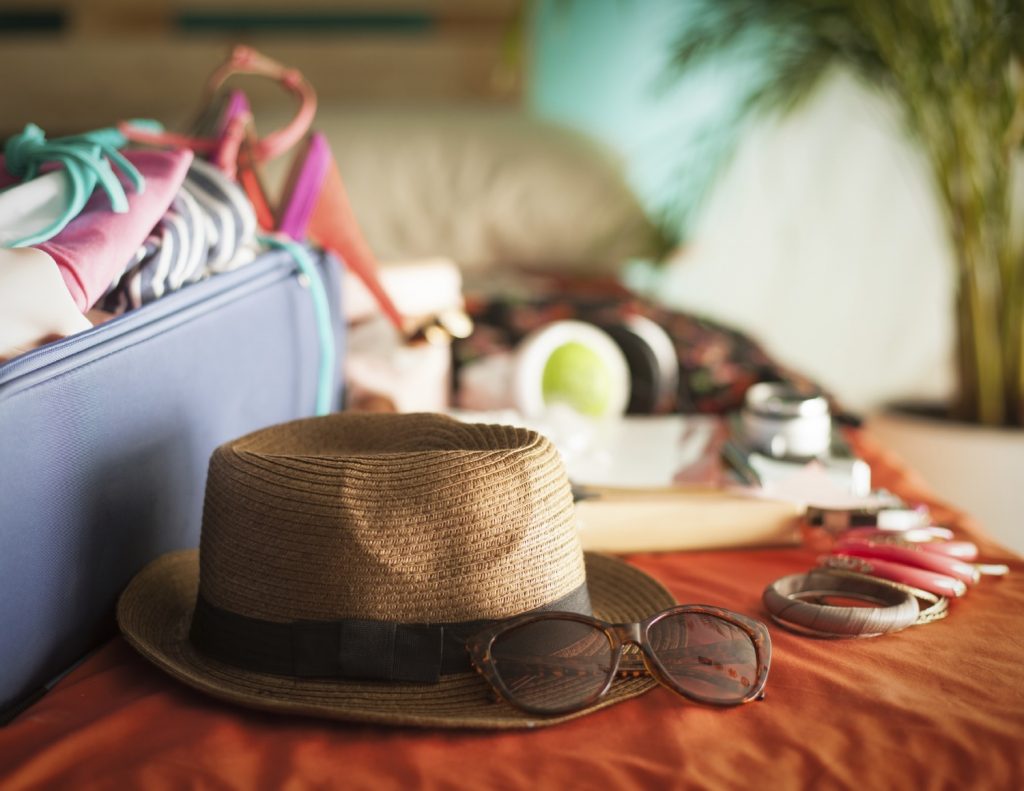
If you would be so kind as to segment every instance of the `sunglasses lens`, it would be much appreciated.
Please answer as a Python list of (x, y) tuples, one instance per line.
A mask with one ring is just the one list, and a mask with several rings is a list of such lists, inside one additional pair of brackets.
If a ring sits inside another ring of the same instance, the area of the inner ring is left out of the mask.
[(716, 616), (696, 613), (685, 613), (665, 617), (652, 624), (648, 633), (649, 644), (663, 672), (679, 690), (711, 703), (727, 704), (741, 702), (756, 685), (758, 674), (758, 660), (756, 648), (750, 636), (740, 627)]
[(614, 651), (608, 636), (597, 627), (576, 621), (551, 618), (527, 623), (498, 635), (490, 648), (494, 667), (513, 702), (538, 712), (557, 713), (577, 710), (595, 701), (610, 680), (613, 670)]

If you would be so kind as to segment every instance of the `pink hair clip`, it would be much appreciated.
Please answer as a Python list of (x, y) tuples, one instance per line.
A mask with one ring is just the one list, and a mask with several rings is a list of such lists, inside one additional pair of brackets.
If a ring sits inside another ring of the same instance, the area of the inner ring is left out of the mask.
[(929, 570), (958, 579), (967, 584), (977, 583), (980, 577), (977, 568), (954, 557), (934, 552), (929, 552), (918, 546), (878, 543), (858, 538), (846, 538), (837, 543), (834, 551), (859, 557), (872, 558), (895, 562)]
[(819, 559), (819, 565), (826, 568), (838, 569), (866, 574), (923, 590), (938, 596), (959, 597), (966, 593), (967, 587), (963, 581), (940, 573), (895, 562), (872, 558), (864, 558), (846, 554), (833, 554)]
[(917, 545), (923, 551), (944, 555), (956, 558), (962, 561), (969, 562), (977, 559), (979, 552), (977, 545), (970, 541), (956, 540), (954, 541), (940, 541), (924, 542)]

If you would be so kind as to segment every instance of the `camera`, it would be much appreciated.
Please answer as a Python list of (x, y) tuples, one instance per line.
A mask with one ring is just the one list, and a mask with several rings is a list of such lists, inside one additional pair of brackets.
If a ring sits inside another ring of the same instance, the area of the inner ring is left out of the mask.
[(819, 464), (828, 475), (830, 480), (852, 496), (863, 497), (871, 493), (871, 474), (868, 464), (855, 456), (834, 419), (828, 400), (821, 391), (783, 382), (761, 382), (750, 387), (746, 393), (743, 407), (728, 418), (730, 436), (724, 455), (728, 463), (743, 482), (754, 485), (769, 486), (792, 476), (812, 462)]

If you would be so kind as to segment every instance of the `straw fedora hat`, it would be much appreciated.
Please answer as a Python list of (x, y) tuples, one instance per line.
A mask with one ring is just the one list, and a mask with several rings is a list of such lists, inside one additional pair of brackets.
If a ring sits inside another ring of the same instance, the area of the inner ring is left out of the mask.
[[(442, 727), (513, 728), (552, 724), (584, 713), (548, 718), (527, 714), (496, 700), (468, 662), (464, 640), (491, 621), (538, 609), (575, 610), (613, 622), (636, 621), (675, 603), (671, 595), (649, 576), (615, 558), (583, 553), (576, 533), (572, 498), (565, 470), (553, 445), (536, 432), (504, 426), (464, 424), (438, 414), (387, 415), (351, 413), (296, 421), (259, 431), (216, 448), (210, 461), (199, 549), (163, 555), (140, 572), (121, 595), (117, 615), (122, 633), (139, 652), (171, 675), (214, 697), (260, 709), (356, 721)], [(621, 679), (593, 710), (643, 693), (656, 684), (651, 678)]]

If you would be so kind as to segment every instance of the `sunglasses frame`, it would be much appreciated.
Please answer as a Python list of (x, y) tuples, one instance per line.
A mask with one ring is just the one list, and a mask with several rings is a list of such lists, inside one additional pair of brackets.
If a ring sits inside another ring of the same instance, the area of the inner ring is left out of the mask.
[[(771, 641), (767, 627), (760, 621), (726, 609), (702, 604), (686, 604), (673, 607), (657, 613), (642, 621), (633, 623), (611, 623), (575, 612), (551, 611), (529, 613), (493, 624), (470, 638), (466, 645), (473, 666), (502, 700), (527, 713), (541, 715), (559, 715), (571, 713), (594, 706), (609, 690), (617, 676), (637, 677), (648, 675), (684, 699), (705, 705), (729, 707), (763, 699), (771, 660)], [(558, 708), (541, 708), (517, 700), (515, 694), (509, 690), (495, 667), (491, 650), (496, 639), (507, 632), (533, 622), (543, 620), (567, 620), (589, 625), (604, 633), (613, 652), (613, 665), (602, 688), (581, 702)], [(649, 637), (650, 628), (665, 618), (688, 614), (713, 616), (739, 628), (750, 637), (755, 649), (757, 676), (754, 686), (746, 695), (734, 701), (725, 702), (683, 690), (672, 679), (651, 647)], [(643, 662), (643, 668), (619, 670), (624, 650), (629, 643), (638, 646)]]

